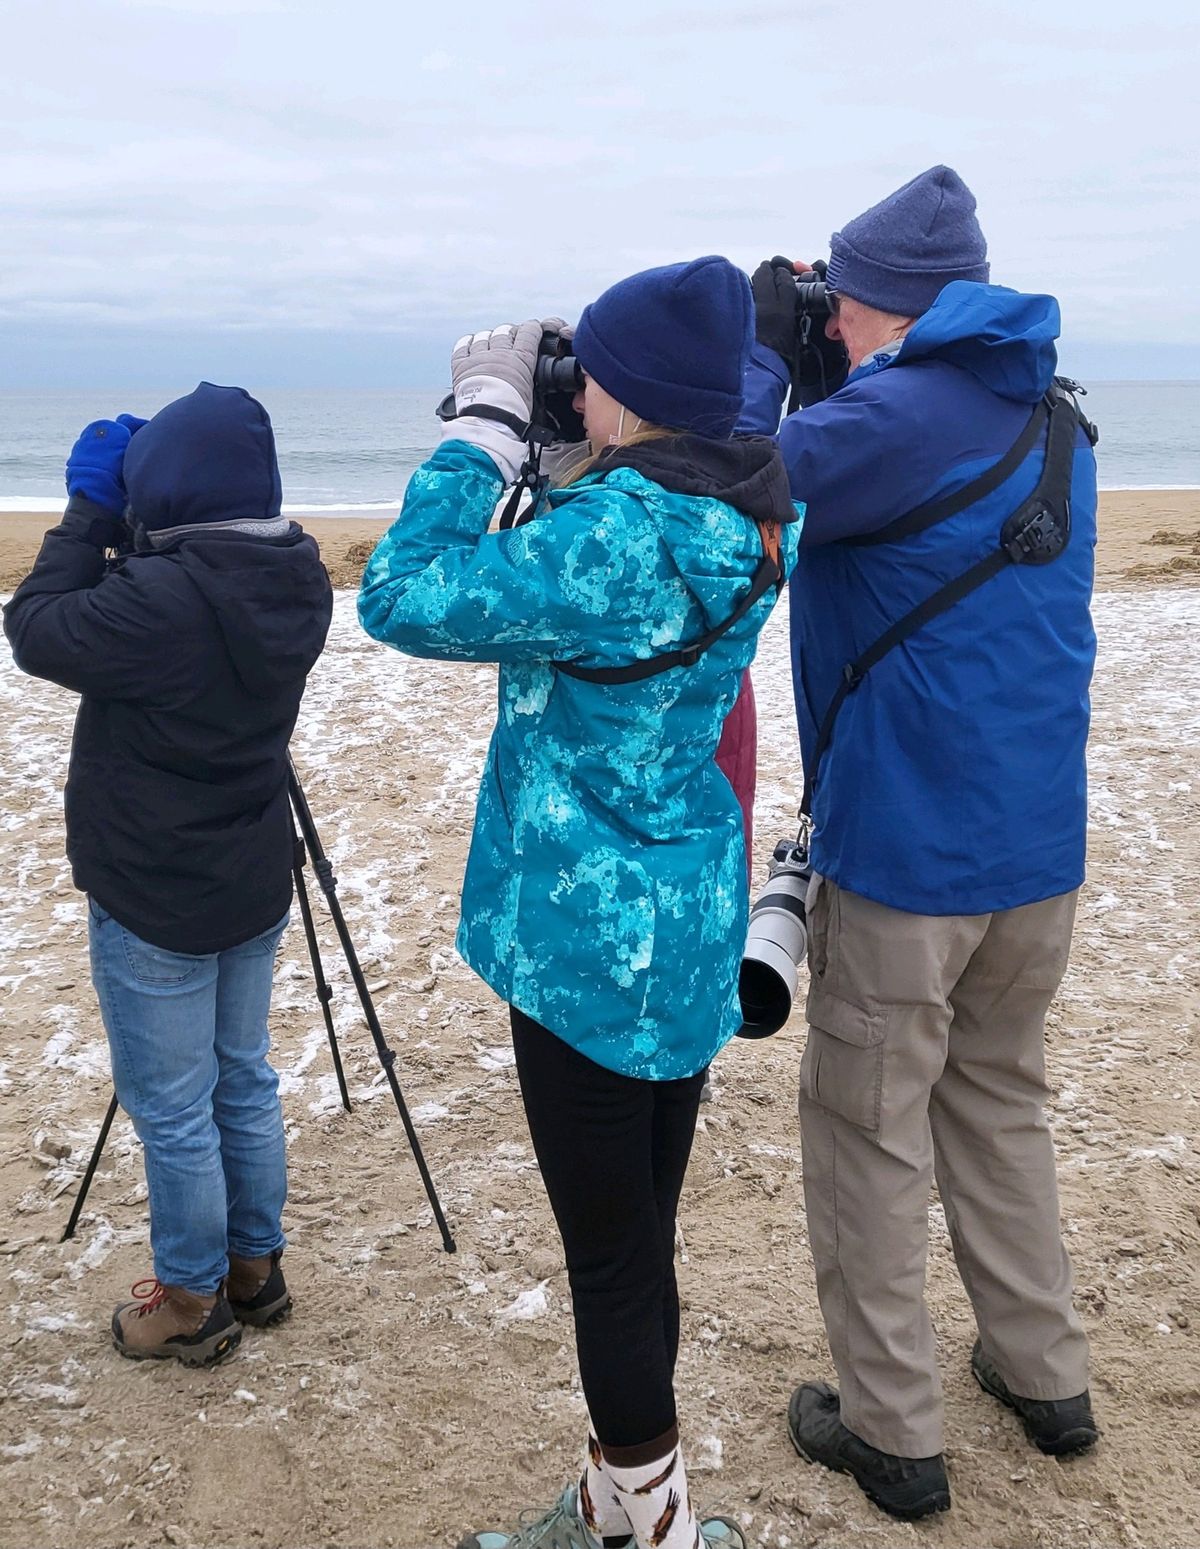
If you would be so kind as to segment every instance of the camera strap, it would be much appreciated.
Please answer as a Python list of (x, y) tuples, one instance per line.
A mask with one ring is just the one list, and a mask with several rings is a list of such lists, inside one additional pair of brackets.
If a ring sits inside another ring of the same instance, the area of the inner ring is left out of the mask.
[(685, 646), (620, 667), (588, 668), (557, 660), (553, 665), (559, 672), (576, 679), (610, 685), (638, 682), (678, 667), (693, 668), (704, 653), (748, 614), (752, 608), (773, 584), (780, 593), (785, 579), (780, 559), (778, 527), (774, 522), (757, 522), (763, 554), (753, 574), (750, 585), (728, 617), (696, 640)]
[[(498, 523), (500, 530), (506, 531), (533, 519), (537, 513), (541, 500), (549, 485), (549, 479), (541, 473), (542, 445), (530, 441), (529, 454), (523, 464), (517, 481), (514, 485), (502, 511)], [(527, 492), (530, 498), (528, 508), (518, 517), (521, 500)]]
[[(533, 518), (548, 486), (548, 479), (540, 472), (543, 447), (554, 439), (554, 431), (531, 420), (524, 421), (508, 411), (480, 402), (458, 412), (456, 418), (476, 417), (501, 424), (527, 444), (528, 452), (519, 474), (501, 513), (498, 526), (502, 530), (508, 530)], [(518, 522), (518, 512), (522, 499), (527, 493), (531, 497), (529, 506)]]
[(830, 743), (836, 718), (847, 697), (860, 685), (867, 673), (897, 646), (1010, 565), (1051, 563), (1066, 549), (1070, 535), (1070, 499), (1076, 431), (1082, 425), (1092, 445), (1098, 439), (1094, 428), (1083, 416), (1073, 396), (1078, 384), (1057, 377), (1011, 448), (992, 468), (959, 491), (921, 507), (865, 538), (844, 540), (849, 547), (896, 540), (946, 520), (994, 491), (1016, 469), (1033, 448), (1045, 426), (1046, 446), (1042, 472), (1032, 493), (1002, 525), (997, 547), (958, 577), (949, 581), (901, 618), (854, 660), (843, 666), (838, 686), (819, 726), (800, 811), (803, 819), (809, 819), (820, 765)]

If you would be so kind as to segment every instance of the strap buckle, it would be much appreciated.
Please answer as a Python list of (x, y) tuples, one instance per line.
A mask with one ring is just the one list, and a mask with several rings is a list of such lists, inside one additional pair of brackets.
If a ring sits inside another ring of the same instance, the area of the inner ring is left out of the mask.
[(683, 647), (679, 649), (679, 665), (688, 668), (695, 666), (699, 661), (703, 653), (703, 647), (694, 644), (689, 646)]
[(1040, 505), (1020, 528), (1004, 541), (1003, 546), (1012, 561), (1017, 564), (1028, 562), (1045, 562), (1057, 556), (1065, 545), (1065, 540), (1059, 523), (1051, 509), (1045, 505)]

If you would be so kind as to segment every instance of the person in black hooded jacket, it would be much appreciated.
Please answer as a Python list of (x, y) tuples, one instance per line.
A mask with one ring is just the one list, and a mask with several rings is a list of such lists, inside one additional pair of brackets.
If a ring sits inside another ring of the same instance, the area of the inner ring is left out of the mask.
[(18, 667), (80, 694), (65, 797), (68, 854), (76, 885), (88, 895), (91, 971), (110, 1045), (115, 1088), (145, 1147), (155, 1275), (113, 1312), (113, 1340), (121, 1354), (207, 1364), (237, 1347), (243, 1322), (273, 1322), (291, 1307), (280, 1265), (286, 1173), (277, 1079), (267, 1060), (272, 967), (292, 896), (287, 750), (308, 673), (325, 646), (333, 594), (315, 542), (281, 514), (281, 486), (270, 419), (244, 389), (203, 384), (146, 422), (128, 416), (87, 426), (67, 461), (68, 504), (62, 522), (47, 533), (34, 568), (5, 607), (4, 625)]

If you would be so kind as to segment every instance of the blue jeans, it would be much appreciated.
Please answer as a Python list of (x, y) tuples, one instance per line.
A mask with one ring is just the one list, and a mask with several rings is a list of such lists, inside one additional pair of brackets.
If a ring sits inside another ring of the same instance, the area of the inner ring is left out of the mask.
[(258, 937), (216, 954), (191, 955), (165, 951), (132, 934), (89, 898), (89, 939), (92, 976), (109, 1042), (116, 1094), (144, 1146), (155, 1275), (160, 1282), (204, 1295), (217, 1291), (228, 1272), (228, 1251), (250, 1258), (268, 1255), (284, 1243), (281, 1220), (287, 1190), (284, 1135), (277, 1076), (268, 1061), (268, 1020), (274, 957), (288, 918)]

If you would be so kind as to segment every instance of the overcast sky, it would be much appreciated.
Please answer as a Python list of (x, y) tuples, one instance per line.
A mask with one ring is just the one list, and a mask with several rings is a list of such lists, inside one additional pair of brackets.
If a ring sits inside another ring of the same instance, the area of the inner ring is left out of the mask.
[(201, 376), (285, 385), (426, 385), (442, 379), (447, 346), (463, 328), (556, 311), (570, 317), (604, 285), (640, 267), (717, 251), (748, 267), (777, 250), (811, 259), (827, 251), (829, 232), (929, 164), (948, 161), (976, 191), (997, 282), (1057, 293), (1065, 314), (1064, 365), (1098, 376), (1200, 377), (1199, 9), (1194, 0), (871, 0), (737, 5), (734, 0), (399, 4), (388, 0), (7, 0), (0, 76), (0, 386), (153, 386)]

